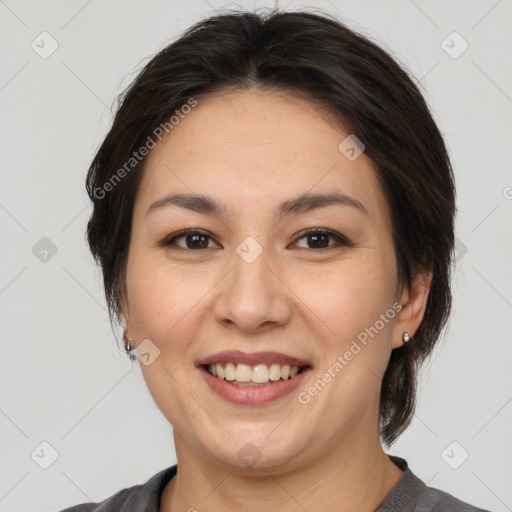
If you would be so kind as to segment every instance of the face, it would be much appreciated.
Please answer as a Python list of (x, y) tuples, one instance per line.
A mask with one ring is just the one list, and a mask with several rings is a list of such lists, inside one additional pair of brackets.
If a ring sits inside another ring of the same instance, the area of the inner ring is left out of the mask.
[[(339, 146), (349, 135), (311, 103), (280, 92), (248, 91), (204, 96), (149, 155), (135, 203), (127, 267), (125, 315), (130, 335), (149, 354), (141, 368), (150, 393), (175, 431), (178, 455), (186, 450), (214, 462), (242, 468), (258, 458), (258, 467), (289, 467), (325, 455), (355, 436), (376, 436), (380, 384), (392, 349), (400, 345), (398, 281), (390, 214), (369, 158)], [(209, 202), (182, 196), (208, 196)], [(181, 193), (181, 200), (167, 197)]]

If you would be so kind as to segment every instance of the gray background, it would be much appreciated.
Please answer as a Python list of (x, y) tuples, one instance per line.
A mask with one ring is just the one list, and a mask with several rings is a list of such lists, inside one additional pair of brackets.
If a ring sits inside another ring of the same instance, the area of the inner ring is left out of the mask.
[[(111, 104), (143, 62), (192, 23), (224, 6), (262, 7), (273, 2), (243, 2), (228, 5), (220, 1), (188, 0), (183, 2), (71, 0), (47, 2), (0, 0), (2, 59), (0, 78), (2, 186), (0, 192), (1, 254), (0, 301), (2, 321), (0, 431), (0, 511), (54, 511), (83, 501), (99, 501), (125, 487), (141, 483), (158, 471), (175, 463), (171, 429), (149, 395), (137, 364), (132, 370), (128, 358), (118, 350), (108, 321), (101, 281), (84, 241), (86, 223), (91, 211), (84, 187), (85, 172), (111, 121)], [(388, 452), (408, 458), (413, 471), (432, 486), (445, 490), (460, 498), (493, 511), (512, 510), (510, 426), (512, 418), (510, 319), (512, 306), (511, 267), (512, 184), (510, 147), (512, 116), (510, 1), (367, 1), (281, 3), (289, 10), (312, 6), (330, 12), (390, 50), (419, 79), (450, 149), (458, 186), (457, 232), (459, 259), (453, 281), (454, 309), (446, 334), (423, 375), (419, 404), (412, 426)], [(56, 40), (59, 48), (49, 56), (45, 54)], [(52, 462), (52, 449), (59, 455), (47, 469), (40, 467)], [(465, 451), (470, 456), (461, 464)]]

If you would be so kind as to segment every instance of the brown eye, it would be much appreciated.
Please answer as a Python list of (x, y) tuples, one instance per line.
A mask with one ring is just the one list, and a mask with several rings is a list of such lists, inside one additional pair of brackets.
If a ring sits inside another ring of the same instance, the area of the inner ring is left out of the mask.
[[(164, 241), (161, 245), (165, 247), (174, 246), (183, 249), (196, 250), (201, 249), (205, 249), (212, 248), (207, 245), (213, 239), (207, 234), (197, 230), (188, 230), (180, 233)], [(184, 239), (184, 243), (177, 243), (177, 241)]]
[[(339, 246), (346, 246), (350, 244), (347, 238), (340, 234), (326, 229), (313, 228), (304, 232), (296, 238), (296, 241), (306, 239), (307, 247), (300, 247), (298, 248), (313, 249), (327, 249)], [(335, 240), (335, 244), (329, 244), (330, 239)]]

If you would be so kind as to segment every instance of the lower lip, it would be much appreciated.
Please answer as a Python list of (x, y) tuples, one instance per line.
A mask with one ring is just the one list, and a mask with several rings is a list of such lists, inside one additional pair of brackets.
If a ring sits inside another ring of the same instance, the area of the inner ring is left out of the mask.
[(198, 367), (210, 388), (221, 397), (231, 403), (245, 405), (264, 405), (275, 401), (291, 393), (302, 381), (309, 372), (310, 368), (306, 369), (295, 377), (286, 381), (282, 380), (274, 382), (265, 386), (239, 386), (231, 384), (230, 382), (213, 376), (203, 367)]

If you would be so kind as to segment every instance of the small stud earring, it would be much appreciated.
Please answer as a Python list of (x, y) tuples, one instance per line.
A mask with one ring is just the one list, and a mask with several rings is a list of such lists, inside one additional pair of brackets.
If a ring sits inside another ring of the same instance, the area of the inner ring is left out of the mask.
[(408, 343), (411, 339), (408, 333), (406, 331), (403, 335), (403, 339), (404, 343)]
[(130, 337), (127, 333), (127, 330), (124, 330), (123, 337), (125, 344), (125, 348), (128, 353), (132, 348), (130, 344), (130, 341), (132, 341)]
[(135, 349), (135, 348), (131, 346), (130, 341), (132, 341), (131, 337), (127, 334), (127, 330), (124, 330), (123, 337), (125, 345), (125, 351), (129, 356), (132, 360), (136, 359), (135, 355), (132, 353)]

